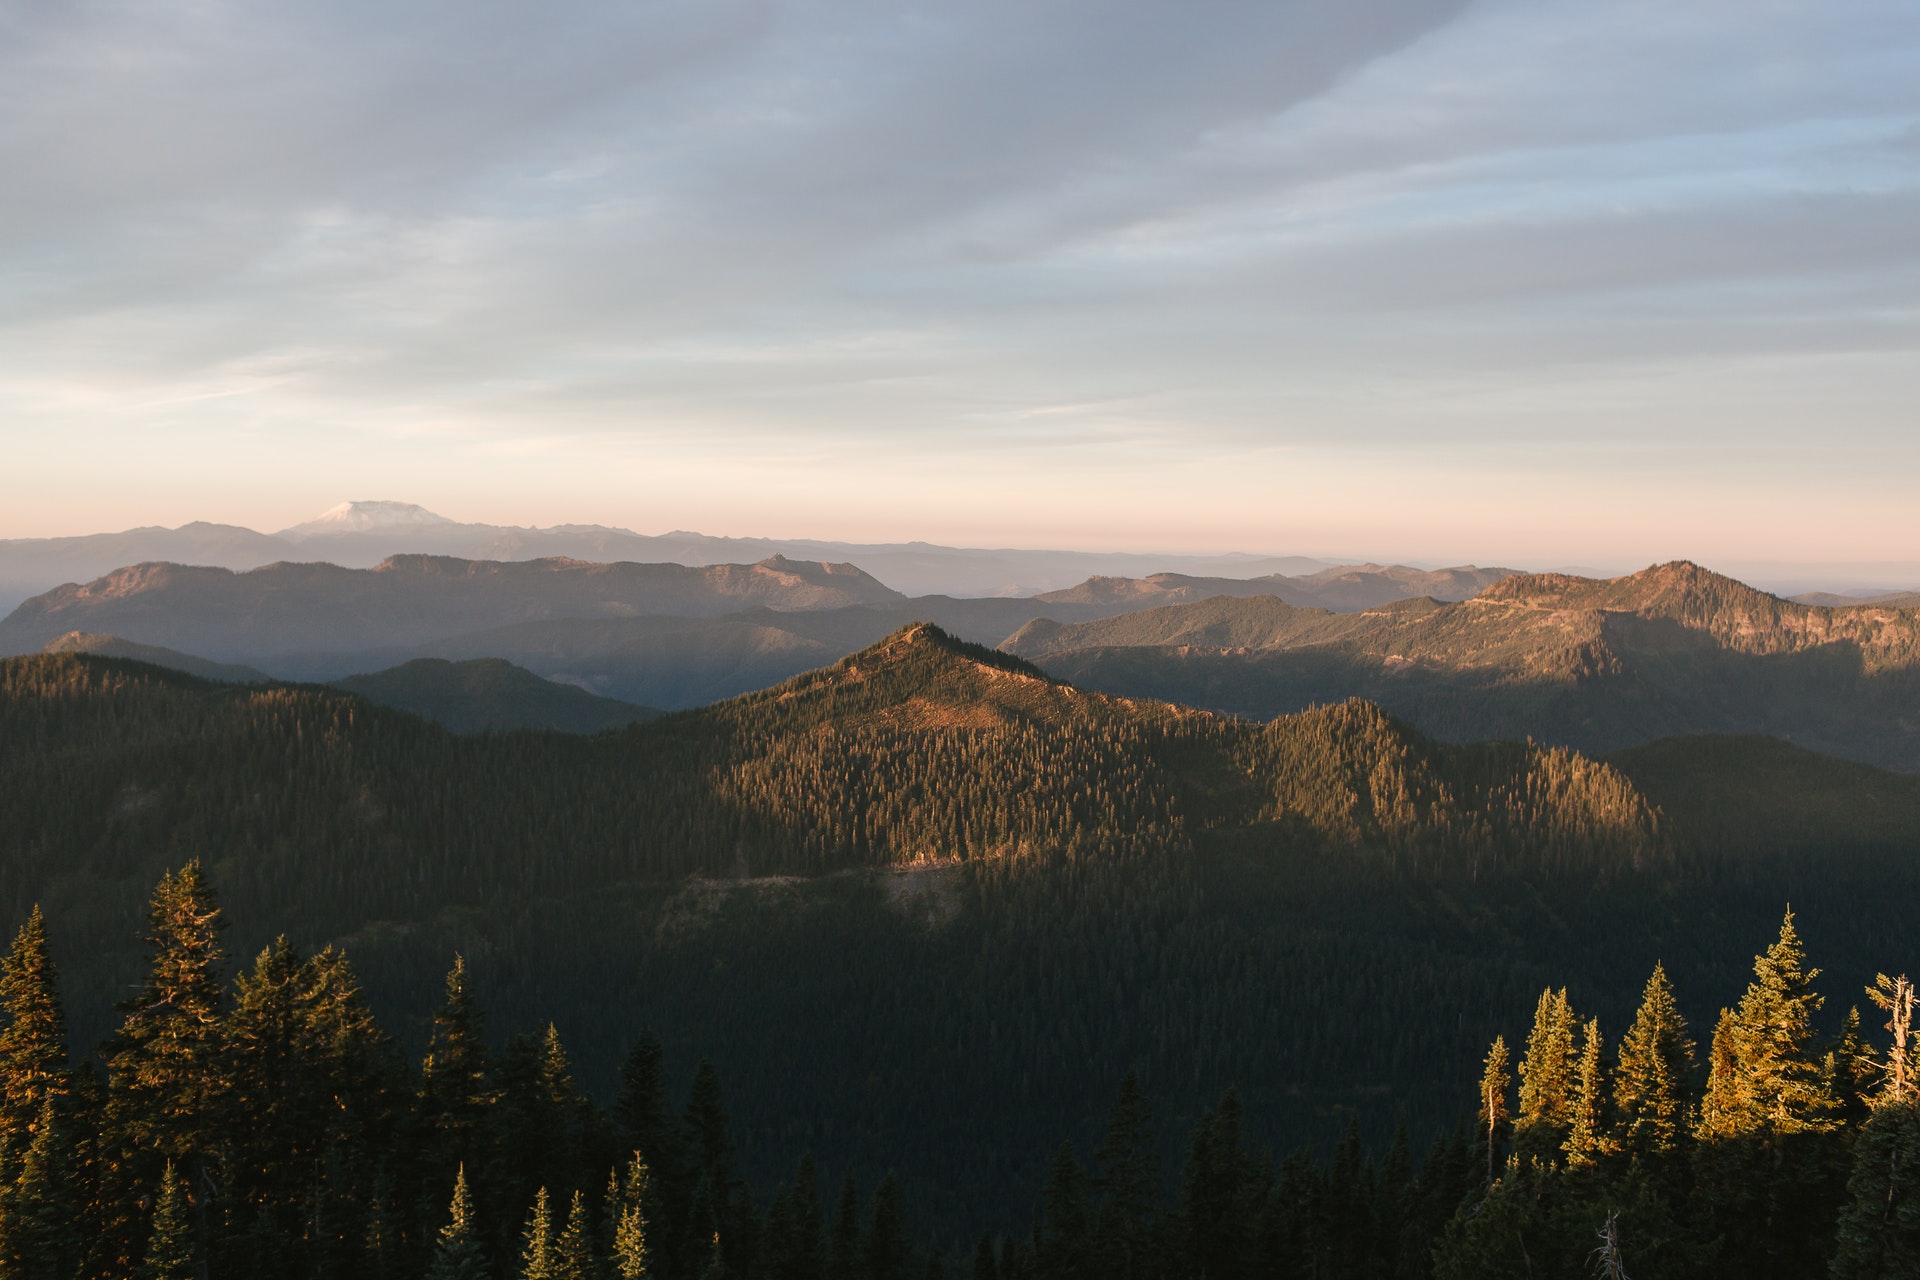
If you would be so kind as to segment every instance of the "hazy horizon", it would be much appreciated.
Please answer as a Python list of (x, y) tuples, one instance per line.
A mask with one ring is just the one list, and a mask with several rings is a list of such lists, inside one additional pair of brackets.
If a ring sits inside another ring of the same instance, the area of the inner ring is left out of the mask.
[(59, 536), (204, 519), (273, 531), (357, 494), (403, 498), (462, 521), (969, 546), (1274, 554), (1621, 569), (1682, 557), (1717, 566), (1920, 564), (1910, 483), (1920, 471), (1920, 9), (1884, 0), (1769, 5), (1367, 0), (1359, 4), (795, 6), (749, 2), (536, 8), (235, 5), (46, 6), (18, 13), (0, 61), (0, 158), (11, 178), (0, 216), (0, 438), (11, 460), (0, 538)]

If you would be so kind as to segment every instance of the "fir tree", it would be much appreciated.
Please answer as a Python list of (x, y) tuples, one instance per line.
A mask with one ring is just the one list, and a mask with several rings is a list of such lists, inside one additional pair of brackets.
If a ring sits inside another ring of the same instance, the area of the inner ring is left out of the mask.
[(550, 1199), (547, 1188), (541, 1187), (538, 1191), (526, 1225), (523, 1230), (519, 1280), (561, 1280), (552, 1226)]
[(1149, 1104), (1134, 1072), (1129, 1071), (1121, 1080), (1104, 1139), (1095, 1154), (1097, 1172), (1092, 1183), (1099, 1197), (1095, 1229), (1094, 1264), (1102, 1274), (1122, 1280), (1148, 1272), (1153, 1264), (1151, 1245), (1154, 1234), (1154, 1221), (1160, 1198)]
[(1910, 1095), (1897, 1099), (1885, 1095), (1875, 1101), (1870, 1118), (1855, 1142), (1853, 1172), (1847, 1184), (1847, 1199), (1836, 1228), (1836, 1249), (1831, 1269), (1832, 1280), (1897, 1280), (1920, 1275), (1920, 1100)]
[(1479, 1088), (1478, 1132), (1485, 1147), (1486, 1181), (1492, 1183), (1501, 1140), (1511, 1116), (1509, 1105), (1509, 1091), (1511, 1084), (1509, 1051), (1502, 1036), (1497, 1036), (1488, 1051)]
[(1602, 1055), (1602, 1037), (1598, 1019), (1592, 1019), (1584, 1026), (1579, 1056), (1575, 1066), (1572, 1116), (1563, 1146), (1569, 1167), (1585, 1167), (1596, 1163), (1603, 1151), (1605, 1083)]
[(841, 1280), (859, 1280), (864, 1273), (865, 1251), (860, 1215), (860, 1205), (853, 1177), (850, 1170), (843, 1178), (831, 1241), (830, 1273)]
[(591, 1231), (584, 1194), (577, 1190), (573, 1193), (567, 1220), (554, 1246), (555, 1280), (596, 1280), (596, 1268), (591, 1246)]
[(0, 1029), (0, 1150), (6, 1138), (25, 1132), (38, 1116), (47, 1097), (63, 1093), (67, 1062), (65, 1023), (40, 908), (36, 905), (14, 940), (10, 952), (0, 964), (0, 1010), (4, 1010), (4, 1027)]
[(489, 1273), (484, 1242), (476, 1220), (465, 1171), (462, 1165), (458, 1171), (449, 1210), (449, 1219), (438, 1235), (427, 1280), (485, 1280)]
[(44, 1099), (16, 1177), (0, 1202), (0, 1272), (11, 1280), (68, 1280), (75, 1275), (83, 1251), (76, 1217), (82, 1205), (75, 1186), (74, 1154), (51, 1094)]
[(146, 1280), (190, 1280), (194, 1273), (194, 1254), (187, 1193), (170, 1160), (165, 1166), (155, 1203), (151, 1233), (146, 1254)]
[(181, 1176), (191, 1181), (228, 1092), (221, 1004), (219, 935), (224, 926), (215, 898), (196, 861), (162, 879), (154, 893), (149, 914), (151, 951), (148, 976), (139, 994), (121, 1006), (127, 1017), (106, 1050), (116, 1119), (125, 1134), (141, 1148), (185, 1164)]
[(1671, 1156), (1686, 1130), (1695, 1049), (1662, 965), (1656, 964), (1633, 1022), (1620, 1043), (1613, 1078), (1613, 1108), (1612, 1142), (1623, 1151), (1640, 1158)]
[(1831, 1271), (1834, 1280), (1888, 1280), (1920, 1274), (1920, 1092), (1915, 1089), (1908, 1055), (1915, 1001), (1914, 986), (1904, 975), (1891, 979), (1882, 973), (1866, 991), (1873, 1003), (1889, 1015), (1890, 1046), (1885, 1058), (1869, 1062), (1881, 1072), (1881, 1088), (1870, 1100), (1871, 1112), (1854, 1145), (1852, 1174), (1847, 1185), (1848, 1201), (1837, 1224), (1835, 1255)]
[(624, 1182), (615, 1181), (609, 1188), (607, 1215), (613, 1226), (608, 1252), (610, 1269), (616, 1280), (645, 1280), (649, 1275), (649, 1262), (645, 1205), (649, 1189), (649, 1169), (642, 1153), (636, 1149), (632, 1156)]
[(1543, 1159), (1559, 1148), (1571, 1119), (1573, 1096), (1574, 1017), (1565, 990), (1547, 990), (1540, 995), (1527, 1045), (1520, 1067), (1519, 1114), (1514, 1127), (1514, 1149), (1524, 1155)]
[(781, 1280), (823, 1280), (827, 1258), (827, 1247), (821, 1215), (822, 1211), (815, 1168), (811, 1158), (803, 1156), (796, 1168), (789, 1198), (789, 1231)]
[(1814, 1048), (1813, 1015), (1824, 1003), (1811, 987), (1820, 970), (1809, 968), (1789, 910), (1776, 942), (1754, 962), (1755, 981), (1750, 984), (1736, 1011), (1724, 1013), (1715, 1033), (1710, 1075), (1699, 1123), (1700, 1136), (1710, 1141), (1756, 1133), (1787, 1134), (1831, 1129), (1836, 1105), (1829, 1079)]
[(421, 1092), (444, 1155), (461, 1163), (477, 1154), (475, 1131), (493, 1096), (488, 1058), (483, 1041), (482, 1016), (469, 991), (467, 972), (463, 956), (456, 955), (445, 984), (446, 1002), (434, 1014), (428, 1050), (421, 1067)]
[(978, 1241), (975, 1250), (972, 1276), (974, 1280), (1001, 1280), (999, 1267), (993, 1238), (987, 1234), (983, 1234)]
[(865, 1238), (865, 1280), (911, 1280), (911, 1250), (906, 1238), (904, 1212), (898, 1179), (890, 1172), (883, 1177), (874, 1194), (869, 1226)]
[(1091, 1221), (1085, 1194), (1085, 1175), (1074, 1155), (1070, 1143), (1062, 1143), (1055, 1153), (1043, 1193), (1042, 1227), (1037, 1251), (1039, 1264), (1048, 1275), (1069, 1278), (1090, 1274)]

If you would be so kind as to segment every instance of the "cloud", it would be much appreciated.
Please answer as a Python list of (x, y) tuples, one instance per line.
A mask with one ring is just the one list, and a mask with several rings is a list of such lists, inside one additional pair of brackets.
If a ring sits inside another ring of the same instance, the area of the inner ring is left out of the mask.
[[(694, 0), (570, 5), (199, 1), (166, 6), (24, 0), (0, 22), (0, 418), (15, 430), (84, 427), (97, 439), (246, 437), (250, 467), (396, 434), (481, 458), (561, 454), (615, 472), (642, 456), (827, 454), (877, 477), (921, 452), (1075, 456), (1086, 474), (1147, 476), (1170, 457), (1243, 470), (1260, 449), (1330, 449), (1373, 476), (1438, 432), (1466, 447), (1678, 430), (1704, 452), (1799, 429), (1786, 411), (1759, 414), (1737, 388), (1758, 369), (1779, 405), (1810, 405), (1837, 359), (1864, 382), (1826, 441), (1884, 447), (1916, 333), (1920, 12), (1891, 0), (1663, 5), (1641, 0), (1306, 0), (1193, 3), (983, 0), (975, 4)], [(504, 467), (470, 483), (504, 496), (519, 477)]]

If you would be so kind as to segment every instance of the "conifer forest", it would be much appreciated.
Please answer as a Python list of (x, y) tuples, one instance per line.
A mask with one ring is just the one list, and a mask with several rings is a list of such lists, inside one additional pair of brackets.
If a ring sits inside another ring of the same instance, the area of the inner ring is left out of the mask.
[(868, 1280), (1078, 1278), (1887, 1277), (1920, 1275), (1920, 1096), (1913, 1076), (1910, 923), (1920, 895), (1905, 779), (1709, 737), (1599, 759), (1531, 743), (1438, 744), (1360, 701), (1260, 723), (1073, 689), (1023, 662), (916, 625), (834, 666), (758, 694), (588, 737), (523, 731), (462, 737), (334, 689), (217, 685), (127, 660), (63, 653), (0, 662), (0, 901), (16, 930), (0, 981), (0, 1277), (421, 1277)]

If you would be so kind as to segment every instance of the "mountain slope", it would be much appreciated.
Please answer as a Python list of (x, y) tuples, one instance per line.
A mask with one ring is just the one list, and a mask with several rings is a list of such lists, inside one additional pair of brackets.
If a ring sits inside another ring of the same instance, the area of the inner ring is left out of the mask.
[(429, 556), (399, 556), (366, 571), (328, 565), (279, 563), (245, 573), (169, 564), (136, 565), (82, 586), (65, 586), (26, 602), (0, 623), (0, 652), (27, 652), (70, 630), (101, 632), (217, 658), (261, 659), (277, 653), (361, 649), (432, 639), (527, 620), (560, 617), (621, 617), (641, 614), (716, 615), (759, 604), (784, 609), (812, 609), (897, 600), (901, 597), (852, 565), (793, 562), (777, 556), (753, 565), (721, 565), (695, 569), (666, 564), (600, 564), (559, 559), (522, 562), (471, 561)]
[(227, 683), (267, 683), (272, 678), (249, 666), (218, 663), (158, 646), (139, 644), (109, 635), (97, 635), (74, 630), (47, 643), (43, 651), (49, 653), (78, 653), (106, 657), (127, 659), (183, 673), (205, 680)]
[(352, 676), (331, 682), (333, 686), (378, 704), (423, 717), (460, 734), (490, 730), (541, 729), (570, 733), (595, 733), (655, 718), (661, 713), (655, 709), (600, 697), (577, 688), (551, 682), (501, 659), (476, 659), (458, 663), (435, 659), (419, 659), (379, 672)]
[(1536, 574), (1506, 578), (1466, 602), (1407, 601), (1344, 616), (1289, 609), (1276, 602), (1214, 600), (1074, 625), (1031, 624), (1003, 646), (1080, 685), (1262, 717), (1350, 697), (1367, 697), (1443, 738), (1528, 737), (1599, 751), (1685, 733), (1764, 733), (1834, 754), (1896, 768), (1920, 770), (1920, 612), (1881, 605), (1823, 608), (1781, 600), (1683, 562), (1608, 581)]
[(1269, 596), (1293, 606), (1322, 608), (1346, 613), (1412, 597), (1460, 601), (1513, 574), (1513, 570), (1464, 566), (1436, 571), (1370, 565), (1340, 566), (1297, 577), (1276, 574), (1250, 578), (1197, 577), (1176, 573), (1160, 573), (1141, 578), (1094, 577), (1072, 588), (1044, 593), (1033, 598), (1044, 604), (1118, 605), (1131, 609), (1194, 602), (1218, 596)]
[(200, 857), (221, 893), (239, 957), (277, 936), (343, 944), (378, 1008), (418, 1015), (458, 950), (499, 1035), (557, 1022), (584, 1083), (604, 1091), (637, 1030), (658, 1029), (677, 1077), (709, 1054), (729, 1083), (744, 1172), (770, 1182), (804, 1152), (868, 1180), (897, 1167), (918, 1202), (963, 1217), (1027, 1200), (1059, 1132), (1090, 1140), (1122, 1071), (1136, 1070), (1171, 1132), (1236, 1085), (1263, 1145), (1331, 1140), (1354, 1114), (1382, 1141), (1400, 1115), (1419, 1133), (1453, 1121), (1484, 1045), (1551, 975), (1616, 1027), (1657, 956), (1704, 1019), (1745, 980), (1718, 970), (1730, 938), (1765, 937), (1789, 892), (1809, 941), (1846, 986), (1896, 964), (1920, 896), (1906, 856), (1879, 856), (1837, 806), (1832, 823), (1771, 851), (1778, 864), (1708, 844), (1648, 796), (1705, 791), (1697, 767), (1730, 805), (1756, 784), (1742, 760), (1683, 748), (1621, 767), (1522, 743), (1444, 746), (1365, 704), (1340, 704), (1263, 725), (1077, 690), (1013, 660), (917, 625), (829, 667), (749, 697), (590, 737), (525, 732), (465, 737), (324, 687), (222, 687), (124, 660), (63, 653), (0, 661), (0, 905), (12, 921), (45, 904), (79, 1043), (95, 1042), (142, 963), (143, 898), (161, 869)]

